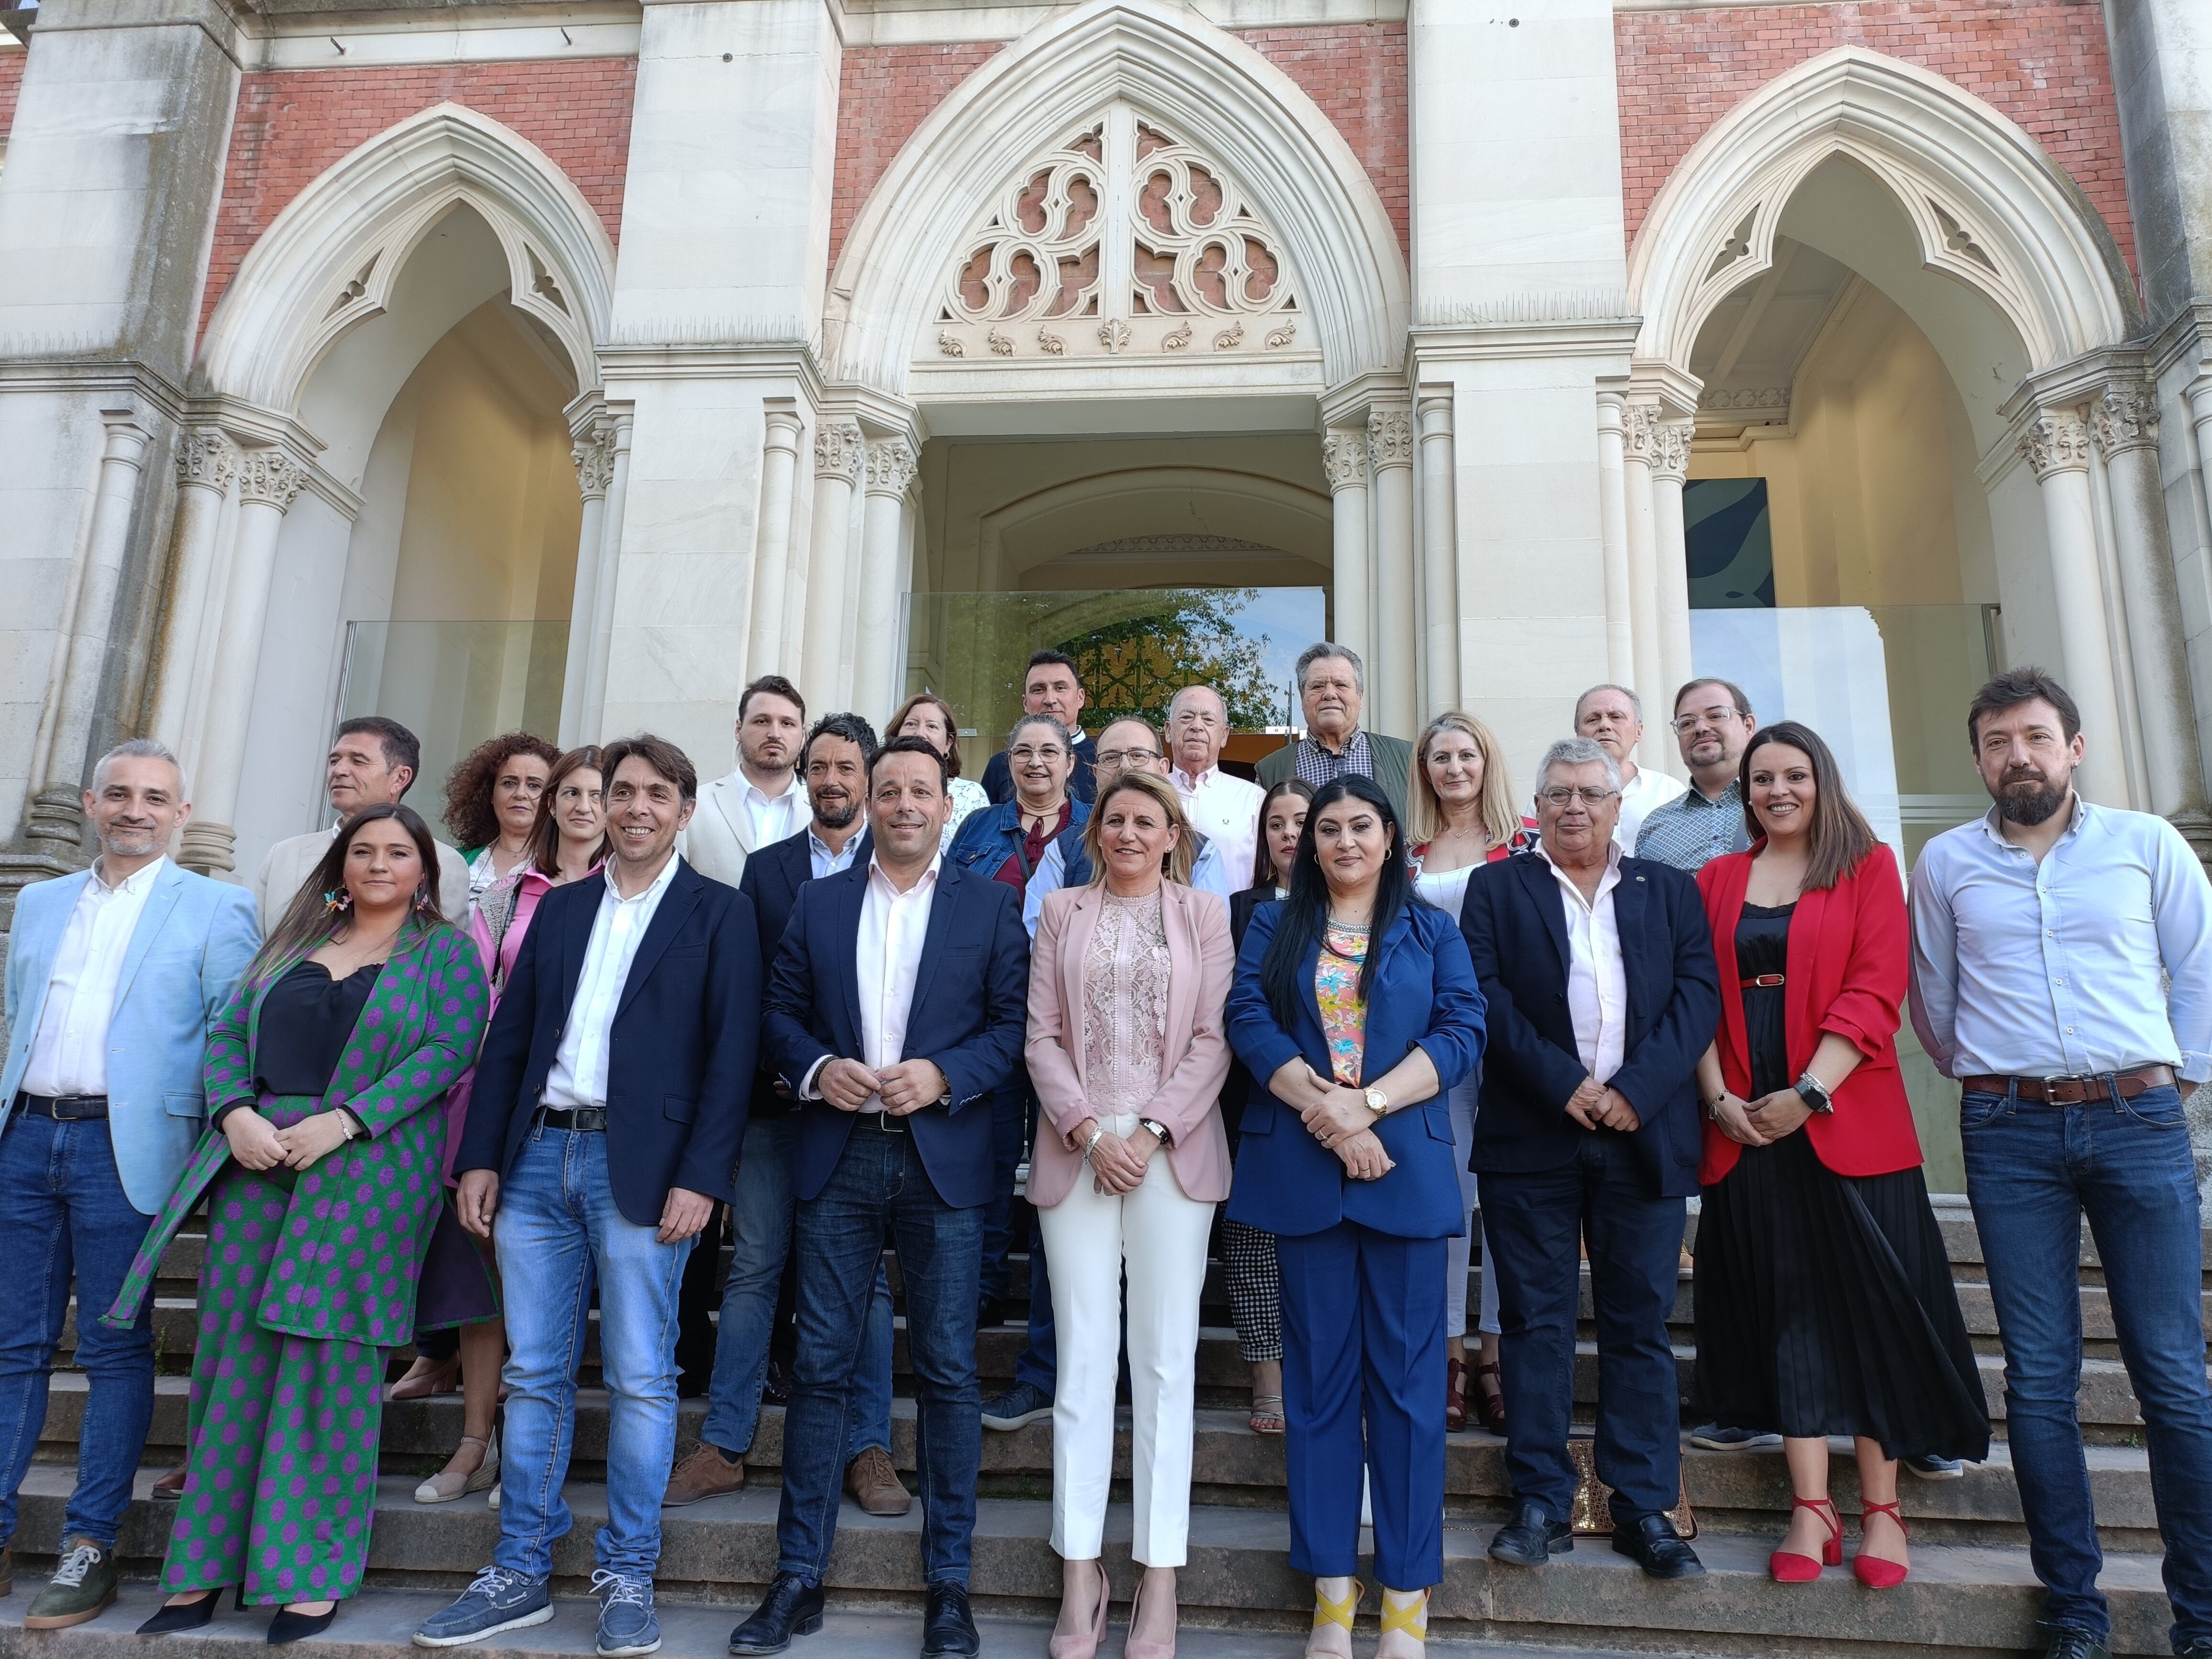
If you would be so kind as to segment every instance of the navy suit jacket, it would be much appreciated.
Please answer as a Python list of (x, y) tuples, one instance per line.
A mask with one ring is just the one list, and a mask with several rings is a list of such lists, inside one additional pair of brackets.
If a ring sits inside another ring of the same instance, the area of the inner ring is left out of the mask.
[[(901, 1059), (927, 1059), (943, 1071), (951, 1091), (950, 1104), (925, 1106), (907, 1119), (917, 1151), (942, 1201), (962, 1209), (987, 1203), (993, 1192), (992, 1114), (973, 1107), (1012, 1075), (1021, 1060), (1025, 1030), (1030, 940), (1021, 921), (1018, 890), (940, 860)], [(870, 867), (857, 860), (852, 867), (801, 888), (770, 973), (763, 1016), (763, 1033), (777, 1073), (794, 1098), (816, 1063), (830, 1056), (863, 1060), (856, 961), (859, 924)], [(840, 1159), (856, 1115), (815, 1100), (808, 1103), (794, 1170), (795, 1190), (802, 1200), (818, 1196)]]
[[(657, 1225), (672, 1187), (729, 1202), (755, 1075), (763, 977), (760, 941), (750, 899), (681, 863), (642, 937), (618, 1000), (611, 1033), (606, 1135), (610, 1182), (619, 1212), (635, 1225)], [(490, 1169), (507, 1180), (530, 1130), (574, 1000), (605, 887), (597, 878), (550, 890), (539, 902), (478, 1058), (457, 1170)]]
[[(763, 848), (749, 857), (738, 889), (754, 905), (765, 980), (766, 967), (772, 964), (797, 903), (799, 890), (813, 879), (810, 824), (792, 836)], [(766, 1043), (762, 1044), (751, 1103), (756, 1113), (799, 1109), (799, 1102), (776, 1094), (774, 1057)], [(872, 853), (871, 836), (864, 827), (854, 851), (853, 864), (865, 868)]]
[[(1568, 1165), (1591, 1133), (1620, 1138), (1617, 1130), (1586, 1130), (1565, 1114), (1565, 1104), (1586, 1077), (1566, 998), (1570, 950), (1561, 892), (1553, 868), (1533, 850), (1476, 868), (1468, 884), (1460, 922), (1489, 1008), (1490, 1042), (1475, 1123), (1471, 1169), (1496, 1173), (1534, 1173)], [(1717, 971), (1702, 897), (1690, 875), (1656, 861), (1624, 856), (1613, 899), (1626, 981), (1627, 1027), (1622, 1067), (1610, 1080), (1639, 1115), (1640, 1127), (1624, 1138), (1656, 1198), (1697, 1193), (1702, 1128), (1693, 1069), (1717, 1031), (1719, 1015)]]
[(1229, 1217), (1261, 1231), (1291, 1237), (1310, 1235), (1347, 1219), (1391, 1236), (1414, 1238), (1457, 1237), (1466, 1231), (1447, 1097), (1482, 1061), (1485, 1006), (1462, 941), (1442, 911), (1418, 900), (1385, 932), (1365, 1019), (1362, 1083), (1382, 1078), (1418, 1045), (1428, 1054), (1439, 1077), (1438, 1093), (1426, 1101), (1386, 1115), (1374, 1127), (1396, 1167), (1376, 1182), (1352, 1181), (1336, 1156), (1318, 1144), (1295, 1109), (1274, 1098), (1267, 1084), (1285, 1062), (1302, 1056), (1322, 1077), (1330, 1076), (1332, 1062), (1311, 987), (1320, 950), (1316, 940), (1298, 970), (1302, 995), (1294, 1027), (1286, 1032), (1275, 1018), (1261, 981), (1261, 966), (1285, 907), (1261, 902), (1247, 926), (1227, 1006), (1228, 1036), (1253, 1079), (1243, 1111)]

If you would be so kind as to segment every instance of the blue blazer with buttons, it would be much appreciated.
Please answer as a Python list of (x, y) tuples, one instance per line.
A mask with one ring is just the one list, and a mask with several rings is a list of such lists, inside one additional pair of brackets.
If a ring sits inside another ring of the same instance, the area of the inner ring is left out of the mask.
[[(992, 1115), (972, 1108), (1012, 1076), (1021, 1063), (1026, 1019), (1030, 946), (1017, 889), (945, 860), (939, 864), (901, 1059), (928, 1059), (945, 1075), (951, 1102), (926, 1106), (905, 1120), (924, 1166), (942, 1201), (957, 1209), (983, 1205), (993, 1196)], [(858, 862), (801, 889), (770, 972), (763, 1034), (778, 1074), (795, 1099), (815, 1064), (830, 1057), (863, 1058), (856, 951), (870, 866)], [(802, 1200), (817, 1197), (836, 1166), (859, 1115), (809, 1101), (794, 1167), (795, 1191)]]
[(1330, 1076), (1331, 1060), (1311, 985), (1320, 951), (1317, 940), (1300, 967), (1301, 997), (1295, 1027), (1287, 1032), (1277, 1022), (1261, 982), (1261, 966), (1285, 908), (1280, 902), (1259, 905), (1247, 929), (1228, 1001), (1228, 1027), (1231, 1045), (1255, 1079), (1243, 1114), (1229, 1216), (1254, 1228), (1283, 1236), (1305, 1237), (1348, 1219), (1382, 1233), (1408, 1238), (1458, 1237), (1466, 1228), (1446, 1096), (1481, 1062), (1485, 1042), (1484, 1000), (1462, 938), (1448, 915), (1416, 900), (1385, 933), (1367, 1010), (1363, 1080), (1382, 1078), (1418, 1045), (1427, 1052), (1439, 1077), (1438, 1092), (1427, 1101), (1389, 1113), (1375, 1127), (1396, 1168), (1376, 1182), (1352, 1181), (1336, 1156), (1319, 1145), (1294, 1109), (1275, 1099), (1266, 1085), (1282, 1065), (1302, 1056), (1322, 1077)]
[(1698, 888), (1690, 875), (1660, 862), (1624, 856), (1613, 900), (1626, 981), (1627, 1024), (1623, 1066), (1610, 1081), (1637, 1110), (1641, 1126), (1624, 1137), (1612, 1129), (1586, 1130), (1564, 1113), (1565, 1103), (1586, 1078), (1566, 998), (1570, 950), (1562, 894), (1552, 867), (1534, 851), (1477, 867), (1468, 884), (1460, 922), (1490, 1011), (1490, 1048), (1480, 1096), (1470, 1167), (1478, 1171), (1530, 1174), (1565, 1166), (1591, 1134), (1624, 1139), (1656, 1198), (1696, 1194), (1702, 1132), (1693, 1069), (1717, 1030), (1720, 1004), (1711, 930)]

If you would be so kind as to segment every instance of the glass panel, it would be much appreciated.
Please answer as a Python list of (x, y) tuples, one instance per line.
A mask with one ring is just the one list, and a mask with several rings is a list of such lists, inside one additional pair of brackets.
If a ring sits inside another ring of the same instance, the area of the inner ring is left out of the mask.
[(422, 744), (422, 769), (408, 799), (441, 836), (442, 788), (451, 769), (479, 742), (507, 731), (526, 730), (552, 740), (557, 734), (568, 630), (566, 621), (489, 622), (349, 623), (347, 632), (347, 659), (340, 697), (339, 719), (374, 714), (398, 720), (416, 733)]

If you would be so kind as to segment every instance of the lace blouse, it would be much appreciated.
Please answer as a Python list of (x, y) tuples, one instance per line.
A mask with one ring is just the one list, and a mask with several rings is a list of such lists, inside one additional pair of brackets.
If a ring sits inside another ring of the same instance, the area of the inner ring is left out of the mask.
[(1084, 1034), (1086, 1091), (1093, 1114), (1103, 1122), (1110, 1116), (1142, 1114), (1157, 1095), (1161, 1083), (1170, 982), (1170, 959), (1160, 890), (1139, 898), (1122, 899), (1100, 888), (1101, 913), (1085, 957)]

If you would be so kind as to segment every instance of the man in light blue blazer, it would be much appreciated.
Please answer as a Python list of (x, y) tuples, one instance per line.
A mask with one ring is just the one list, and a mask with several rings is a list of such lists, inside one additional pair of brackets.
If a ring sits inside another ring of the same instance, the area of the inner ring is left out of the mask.
[(150, 1224), (178, 1181), (204, 1123), (203, 1073), (206, 1031), (258, 945), (258, 933), (251, 892), (179, 870), (165, 851), (190, 812), (181, 770), (166, 748), (143, 738), (118, 745), (98, 762), (82, 805), (100, 849), (90, 870), (25, 887), (15, 908), (4, 989), (10, 1042), (0, 1077), (0, 1595), (12, 1589), (12, 1543), (21, 1487), (45, 1419), (51, 1358), (63, 1328), (74, 1273), (80, 1306), (76, 1359), (90, 1380), (80, 1437), (79, 1480), (64, 1518), (59, 1568), (25, 1617), (27, 1628), (58, 1628), (91, 1620), (115, 1597), (116, 1534), (151, 1421), (154, 1370), (150, 1298), (131, 1330), (112, 1331), (97, 1317), (112, 1304)]

